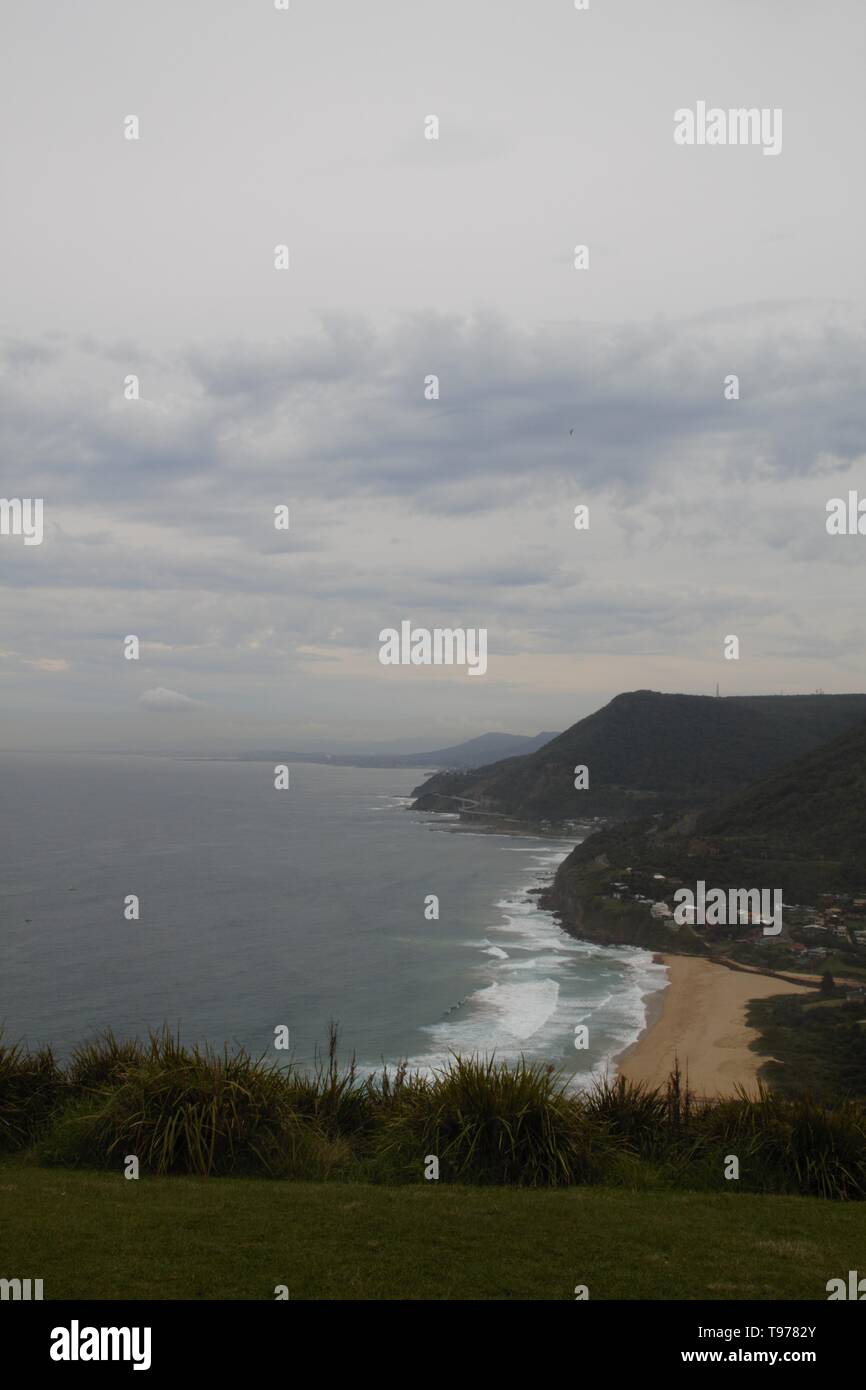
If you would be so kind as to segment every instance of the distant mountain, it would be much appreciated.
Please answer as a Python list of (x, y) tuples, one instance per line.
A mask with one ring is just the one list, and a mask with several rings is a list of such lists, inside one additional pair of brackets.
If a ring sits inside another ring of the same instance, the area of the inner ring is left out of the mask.
[[(702, 808), (733, 793), (866, 719), (866, 694), (732, 697), (720, 698), (638, 691), (621, 694), (600, 710), (583, 719), (533, 753), (469, 771), (437, 773), (415, 791), (418, 810), (460, 810), (471, 815), (505, 816), (530, 822), (580, 820), (597, 817), (623, 820), (643, 815)], [(574, 768), (585, 765), (589, 771), (589, 789), (576, 791)]]
[(519, 755), (526, 755), (536, 752), (558, 736), (556, 732), (546, 731), (533, 736), (526, 736), (497, 733), (490, 733), (479, 736), (464, 743), (430, 753), (410, 755), (403, 765), (424, 767), (437, 764), (447, 768), (465, 768), (480, 767), (501, 759)]
[(560, 866), (553, 889), (554, 905), (575, 905), (587, 897), (598, 865), (607, 865), (609, 879), (629, 868), (635, 873), (662, 873), (668, 878), (694, 882), (700, 877), (718, 887), (781, 886), (786, 901), (814, 903), (822, 892), (863, 892), (866, 887), (866, 721), (705, 811), (659, 820), (634, 821), (612, 826), (588, 837)]
[(557, 735), (552, 732), (543, 732), (532, 737), (502, 733), (487, 733), (457, 745), (425, 752), (401, 753), (378, 752), (371, 754), (333, 754), (322, 752), (255, 752), (242, 755), (243, 760), (264, 761), (280, 761), (300, 763), (383, 768), (398, 767), (465, 769), (483, 765), (505, 757), (535, 752)]

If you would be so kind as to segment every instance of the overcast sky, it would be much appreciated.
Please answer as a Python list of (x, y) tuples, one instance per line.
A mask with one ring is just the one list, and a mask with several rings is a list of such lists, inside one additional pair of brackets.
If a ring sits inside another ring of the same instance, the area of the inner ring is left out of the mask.
[[(828, 537), (826, 501), (866, 487), (863, 246), (866, 13), (861, 0), (592, 1), (587, 13), (565, 0), (292, 0), (287, 14), (267, 0), (72, 0), (57, 7), (7, 0), (1, 11), (0, 497), (44, 497), (44, 543), (0, 535), (0, 747), (195, 748), (336, 746), (417, 737), (433, 746), (495, 729), (529, 733), (565, 727), (626, 688), (726, 693), (866, 690), (863, 579), (866, 537)], [(407, 618), (418, 625), (488, 628), (488, 674), (380, 666), (378, 632)], [(674, 111), (697, 105), (782, 109), (782, 152), (674, 144)], [(123, 659), (125, 635), (141, 638), (141, 661)], [(723, 660), (725, 635), (740, 636), (740, 661)], [(291, 530), (274, 530), (273, 508), (289, 505)], [(590, 506), (590, 530), (573, 527), (577, 503)], [(139, 376), (141, 400), (123, 399), (128, 374)], [(274, 269), (275, 245), (289, 246), (290, 269)], [(439, 375), (440, 400), (424, 400), (427, 375)], [(740, 400), (723, 398), (728, 374), (739, 375)], [(574, 269), (575, 245), (589, 246), (589, 269)], [(140, 139), (123, 138), (127, 116), (139, 117)], [(439, 118), (439, 140), (424, 138), (429, 115)]]

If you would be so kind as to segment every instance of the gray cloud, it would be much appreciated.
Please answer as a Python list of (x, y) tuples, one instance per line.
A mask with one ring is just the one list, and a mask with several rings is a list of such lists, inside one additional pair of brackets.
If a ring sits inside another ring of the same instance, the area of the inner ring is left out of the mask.
[[(859, 539), (831, 540), (823, 526), (826, 498), (866, 484), (860, 72), (862, 6), (706, 5), (695, 25), (693, 0), (669, 0), (662, 22), (638, 0), (577, 11), (510, 0), (442, 0), (430, 16), (400, 0), (293, 6), (289, 16), (230, 2), (218, 8), (153, 1), (135, 21), (113, 0), (53, 12), (49, 43), (41, 7), (16, 6), (7, 23), (13, 61), (1, 92), (8, 279), (0, 357), (0, 435), (4, 495), (45, 498), (45, 543), (34, 548), (0, 537), (0, 683), (12, 742), (224, 748), (292, 733), (298, 743), (414, 736), (562, 726), (627, 685), (704, 690), (853, 688), (864, 683)], [(481, 681), (405, 682), (376, 663), (376, 632), (407, 616), (419, 623), (489, 627), (490, 674)], [(778, 160), (747, 150), (677, 150), (671, 138), (673, 110), (697, 99), (784, 107), (785, 146)], [(153, 719), (141, 688), (198, 701), (196, 720)], [(129, 110), (142, 116), (142, 141), (124, 142), (120, 122)], [(743, 661), (721, 663), (724, 633), (742, 636)], [(142, 638), (141, 663), (122, 660), (123, 635)], [(273, 246), (290, 244), (292, 270), (274, 271)], [(572, 269), (576, 243), (591, 246), (591, 270)], [(590, 531), (573, 529), (575, 504), (591, 506)], [(439, 144), (422, 138), (427, 113), (441, 118)], [(273, 507), (290, 505), (291, 530), (274, 530)], [(740, 400), (722, 398), (727, 374), (740, 376)], [(127, 375), (140, 377), (141, 400), (123, 400)], [(424, 400), (424, 379), (439, 376), (440, 400)]]

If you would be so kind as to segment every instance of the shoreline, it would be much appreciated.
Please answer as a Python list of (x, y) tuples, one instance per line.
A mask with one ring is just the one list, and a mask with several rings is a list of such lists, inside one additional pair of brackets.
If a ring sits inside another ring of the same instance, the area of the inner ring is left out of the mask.
[(749, 1001), (774, 995), (804, 993), (810, 989), (772, 976), (735, 971), (701, 957), (655, 953), (653, 959), (668, 969), (667, 987), (644, 996), (646, 1020), (638, 1039), (613, 1058), (616, 1075), (655, 1087), (664, 1084), (677, 1059), (692, 1091), (699, 1096), (732, 1095), (738, 1085), (754, 1089), (760, 1068), (771, 1058), (755, 1052), (751, 1046), (761, 1035), (745, 1023)]

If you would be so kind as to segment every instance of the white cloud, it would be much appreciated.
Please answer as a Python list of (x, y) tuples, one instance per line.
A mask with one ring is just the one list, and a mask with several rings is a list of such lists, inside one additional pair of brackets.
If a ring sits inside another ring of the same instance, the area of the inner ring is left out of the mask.
[(143, 692), (139, 699), (139, 703), (147, 709), (160, 712), (175, 712), (186, 711), (199, 707), (203, 702), (162, 686)]

